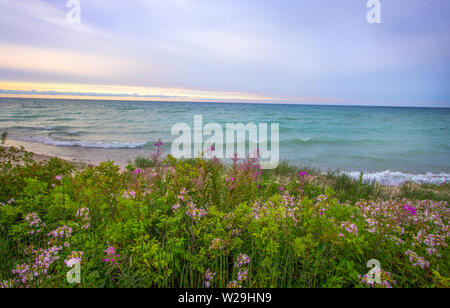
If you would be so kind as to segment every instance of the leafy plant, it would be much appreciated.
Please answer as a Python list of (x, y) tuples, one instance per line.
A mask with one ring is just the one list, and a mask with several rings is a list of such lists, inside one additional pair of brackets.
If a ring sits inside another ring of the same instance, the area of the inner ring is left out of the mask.
[[(297, 168), (287, 165), (276, 171), (262, 171), (256, 159), (234, 160), (230, 166), (213, 159), (178, 160), (169, 155), (163, 161), (158, 157), (151, 169), (131, 164), (123, 171), (111, 161), (79, 170), (59, 159), (36, 163), (31, 154), (20, 149), (0, 147), (0, 251), (0, 287), (188, 287), (192, 288), (225, 287), (447, 287), (449, 278), (448, 257), (448, 233), (449, 209), (447, 201), (381, 198), (384, 192), (377, 185), (335, 174), (322, 175), (306, 168)], [(78, 261), (82, 269), (81, 284), (69, 284), (66, 279), (69, 261)], [(381, 281), (372, 283), (368, 276), (367, 260), (379, 259)], [(448, 186), (436, 187), (422, 186), (423, 190), (433, 190), (443, 195), (448, 192)], [(403, 191), (411, 196), (422, 196)]]

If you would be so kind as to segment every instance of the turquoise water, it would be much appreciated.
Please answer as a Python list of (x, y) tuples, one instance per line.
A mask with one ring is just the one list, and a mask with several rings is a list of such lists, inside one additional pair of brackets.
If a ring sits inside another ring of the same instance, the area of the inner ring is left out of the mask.
[(397, 181), (411, 176), (418, 181), (444, 182), (450, 173), (450, 109), (331, 106), (240, 104), (102, 101), (25, 99), (10, 99), (0, 98), (0, 128), (8, 130), (11, 139), (64, 147), (73, 152), (86, 148), (97, 151), (119, 149), (122, 156), (127, 149), (131, 157), (138, 152), (148, 151), (160, 137), (168, 150), (175, 137), (170, 134), (173, 124), (184, 122), (193, 127), (194, 114), (202, 114), (204, 124), (213, 122), (222, 123), (229, 122), (280, 123), (280, 157), (300, 164), (318, 167), (324, 170), (339, 169), (356, 177), (358, 172), (363, 171), (370, 177), (386, 181)]

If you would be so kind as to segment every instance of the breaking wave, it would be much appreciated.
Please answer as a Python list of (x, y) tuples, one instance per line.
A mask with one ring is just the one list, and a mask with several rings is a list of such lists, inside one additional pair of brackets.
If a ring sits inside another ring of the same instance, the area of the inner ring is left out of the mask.
[[(376, 182), (383, 185), (394, 186), (399, 186), (407, 182), (411, 182), (419, 184), (441, 184), (449, 182), (450, 178), (450, 174), (446, 173), (439, 173), (439, 174), (430, 172), (423, 174), (419, 174), (405, 173), (387, 170), (386, 171), (369, 173), (363, 173), (363, 180), (366, 181)], [(342, 172), (345, 174), (354, 179), (360, 179), (361, 172), (357, 171), (351, 172)]]
[(25, 138), (21, 141), (31, 142), (35, 142), (44, 144), (48, 145), (59, 146), (78, 147), (91, 148), (119, 149), (134, 149), (146, 147), (147, 143), (136, 143), (126, 142), (110, 141), (106, 142), (102, 141), (77, 141), (57, 140), (50, 138), (30, 137), (32, 138)]

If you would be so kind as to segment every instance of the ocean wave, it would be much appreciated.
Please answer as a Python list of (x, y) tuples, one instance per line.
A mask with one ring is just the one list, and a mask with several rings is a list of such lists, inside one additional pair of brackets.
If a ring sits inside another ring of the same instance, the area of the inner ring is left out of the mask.
[(89, 132), (81, 131), (52, 131), (51, 135), (54, 136), (52, 135), (60, 136), (65, 137), (63, 136), (72, 137), (79, 136), (89, 134)]
[(312, 146), (313, 145), (324, 145), (353, 146), (382, 145), (386, 142), (382, 141), (384, 140), (366, 139), (353, 140), (349, 139), (327, 138), (303, 137), (294, 138), (286, 139), (280, 141), (280, 145), (284, 146), (303, 145), (303, 146), (308, 145)]
[[(383, 185), (394, 186), (399, 186), (407, 182), (411, 182), (419, 184), (441, 184), (449, 182), (450, 178), (450, 174), (446, 173), (436, 173), (428, 172), (424, 174), (418, 174), (406, 173), (395, 171), (385, 170), (387, 171), (368, 173), (363, 173), (363, 180), (365, 181), (376, 182)], [(362, 173), (358, 171), (351, 172), (341, 172), (354, 179), (360, 179)]]
[(301, 137), (286, 139), (280, 141), (280, 145), (287, 145), (285, 146), (293, 145), (318, 144), (335, 143), (339, 141), (334, 140), (318, 139), (307, 136), (308, 137)]
[(57, 140), (49, 137), (45, 138), (33, 137), (28, 138), (23, 138), (22, 141), (31, 142), (35, 142), (55, 146), (81, 147), (88, 148), (93, 148), (116, 149), (134, 149), (141, 148), (145, 147), (148, 143), (133, 143), (113, 141), (79, 141)]
[(41, 130), (48, 131), (63, 130), (71, 127), (63, 126), (12, 126), (7, 129), (17, 129), (21, 130), (25, 129), (30, 130)]
[(288, 134), (292, 135), (296, 133), (304, 133), (306, 129), (311, 130), (311, 128), (310, 127), (296, 126), (297, 127), (291, 126), (285, 126), (281, 125), (279, 128), (280, 135), (281, 134)]

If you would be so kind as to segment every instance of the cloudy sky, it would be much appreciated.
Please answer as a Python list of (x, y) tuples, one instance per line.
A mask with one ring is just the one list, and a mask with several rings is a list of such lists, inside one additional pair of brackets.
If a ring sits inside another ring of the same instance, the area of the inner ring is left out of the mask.
[(0, 96), (86, 97), (199, 101), (203, 100), (226, 101), (415, 106), (450, 106), (450, 0), (381, 0), (382, 24), (369, 24), (366, 19), (368, 9), (366, 0), (94, 0), (81, 0), (81, 24), (67, 23), (67, 0), (0, 0)]

